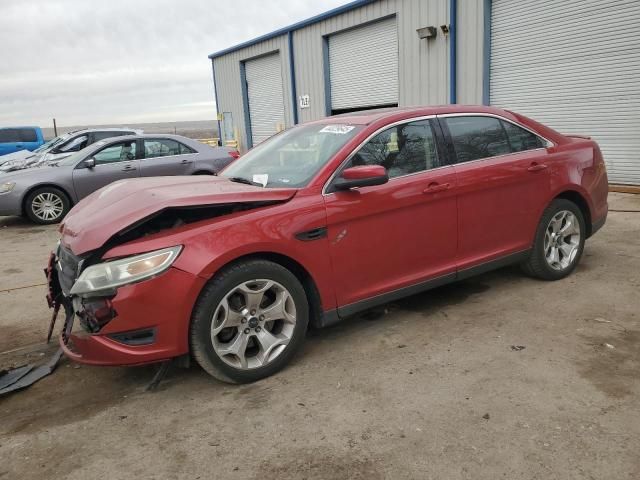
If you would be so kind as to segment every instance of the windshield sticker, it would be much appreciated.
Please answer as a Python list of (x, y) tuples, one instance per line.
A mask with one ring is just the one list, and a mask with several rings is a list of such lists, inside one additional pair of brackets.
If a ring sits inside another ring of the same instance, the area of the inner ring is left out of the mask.
[(253, 177), (253, 182), (261, 184), (264, 187), (266, 187), (268, 180), (269, 175), (267, 174), (254, 174)]
[(339, 134), (343, 135), (348, 133), (353, 130), (356, 126), (347, 125), (335, 124), (333, 125), (328, 125), (321, 129), (319, 133), (326, 133)]

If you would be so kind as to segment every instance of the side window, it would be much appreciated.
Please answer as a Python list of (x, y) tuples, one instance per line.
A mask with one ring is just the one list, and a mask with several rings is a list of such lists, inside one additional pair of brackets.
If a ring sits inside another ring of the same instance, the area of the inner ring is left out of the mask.
[(130, 140), (132, 141), (117, 143), (109, 146), (94, 154), (93, 157), (97, 164), (105, 164), (124, 161), (134, 160), (136, 157), (136, 140)]
[(20, 142), (20, 138), (16, 129), (7, 128), (5, 129), (0, 129), (0, 143), (15, 143)]
[(97, 131), (93, 133), (94, 141), (95, 142), (102, 140), (119, 136), (126, 135), (126, 133), (114, 131)]
[(36, 133), (34, 129), (30, 128), (21, 128), (23, 129), (18, 129), (18, 136), (22, 142), (36, 142), (38, 141)]
[(56, 150), (58, 152), (68, 153), (69, 152), (76, 152), (81, 150), (87, 146), (88, 142), (88, 135), (83, 135), (74, 138), (59, 146)]
[(502, 124), (507, 134), (510, 145), (513, 152), (518, 152), (540, 148), (544, 148), (545, 144), (543, 140), (535, 134), (509, 122), (505, 121), (501, 121)]
[(452, 138), (453, 145), (456, 153), (458, 163), (496, 156), (511, 153), (510, 147), (505, 132), (497, 118), (480, 116), (461, 116), (459, 117), (447, 117), (445, 120)]
[(145, 153), (145, 158), (151, 158), (167, 156), (178, 155), (180, 154), (180, 145), (177, 141), (166, 139), (144, 139)]
[(180, 154), (188, 154), (197, 153), (195, 150), (179, 142)]
[(429, 120), (408, 123), (391, 127), (379, 133), (367, 142), (356, 154), (351, 160), (348, 166), (371, 165), (381, 165), (385, 167), (390, 178), (402, 176), (427, 170), (440, 166), (433, 132)]

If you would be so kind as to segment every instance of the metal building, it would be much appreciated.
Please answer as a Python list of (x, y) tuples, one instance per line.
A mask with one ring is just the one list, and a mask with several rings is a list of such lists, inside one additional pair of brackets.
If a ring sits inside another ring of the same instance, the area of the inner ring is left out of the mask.
[(611, 183), (640, 185), (640, 29), (640, 3), (635, 0), (567, 0), (560, 2), (545, 0), (357, 0), (328, 12), (211, 55), (221, 138), (236, 141), (244, 151), (285, 127), (333, 114), (374, 107), (457, 103), (494, 105), (518, 111), (566, 133), (592, 135), (602, 146)]

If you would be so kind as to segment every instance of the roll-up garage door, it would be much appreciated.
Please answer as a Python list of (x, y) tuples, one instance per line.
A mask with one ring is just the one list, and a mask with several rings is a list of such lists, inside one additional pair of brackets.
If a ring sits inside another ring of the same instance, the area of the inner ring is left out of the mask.
[(245, 74), (246, 80), (252, 143), (256, 145), (278, 132), (278, 126), (284, 126), (285, 122), (282, 72), (280, 59), (280, 55), (276, 53), (245, 62)]
[(332, 110), (347, 110), (386, 105), (398, 105), (398, 45), (396, 19), (392, 18), (329, 36), (329, 67)]
[(633, 0), (565, 0), (561, 2), (546, 0), (492, 0), (490, 99), (493, 105), (515, 110), (550, 126), (563, 133), (574, 133), (592, 136), (601, 146), (607, 166), (610, 183), (640, 184), (640, 27), (640, 2)]

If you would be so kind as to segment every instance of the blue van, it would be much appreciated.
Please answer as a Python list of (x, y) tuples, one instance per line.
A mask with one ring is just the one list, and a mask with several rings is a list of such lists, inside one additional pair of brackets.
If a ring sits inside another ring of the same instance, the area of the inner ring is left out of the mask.
[(41, 128), (39, 127), (8, 127), (6, 128), (0, 128), (0, 156), (11, 153), (23, 150), (27, 150), (32, 151), (44, 144), (44, 140)]

